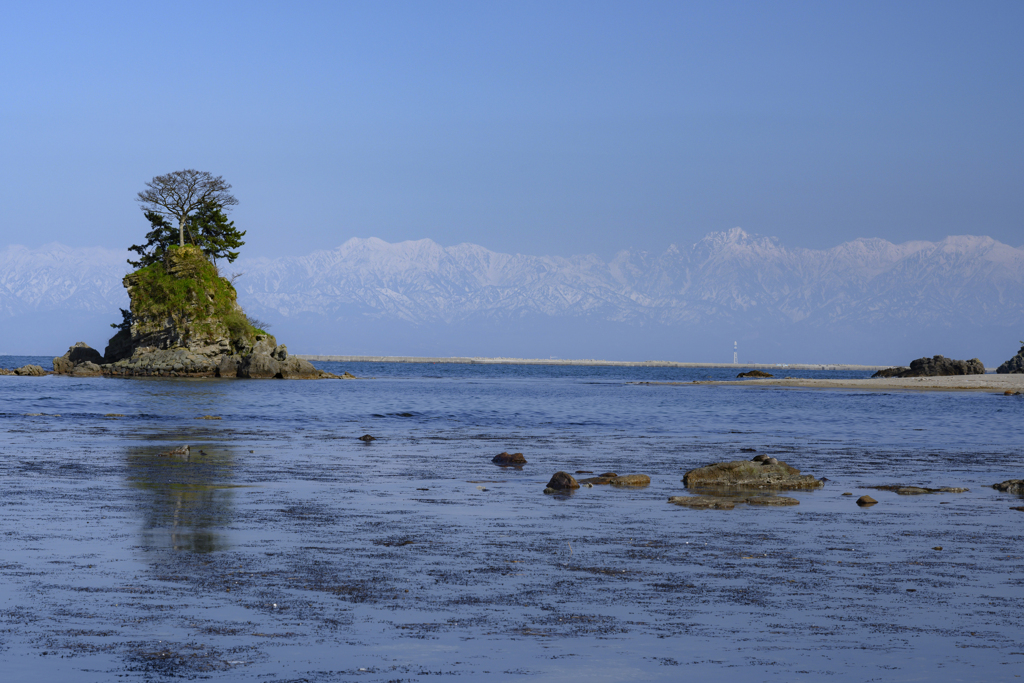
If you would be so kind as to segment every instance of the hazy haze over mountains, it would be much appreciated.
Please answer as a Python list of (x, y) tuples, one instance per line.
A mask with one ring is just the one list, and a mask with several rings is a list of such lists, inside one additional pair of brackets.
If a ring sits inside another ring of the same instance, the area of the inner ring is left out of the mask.
[[(738, 228), (708, 235), (694, 245), (672, 245), (660, 253), (621, 251), (607, 262), (591, 254), (566, 258), (497, 253), (472, 243), (443, 247), (428, 239), (391, 244), (375, 238), (353, 238), (336, 248), (297, 257), (245, 259), (221, 267), (223, 274), (243, 273), (236, 281), (240, 302), (249, 313), (273, 324), (272, 331), (295, 352), (380, 355), (462, 355), (731, 361), (733, 340), (739, 342), (740, 362), (799, 362), (902, 363), (923, 355), (978, 356), (990, 367), (1013, 355), (1024, 332), (1024, 251), (986, 237), (968, 236), (894, 244), (881, 239), (857, 239), (826, 250), (787, 248), (773, 238), (751, 235)], [(52, 243), (34, 251), (13, 245), (0, 252), (0, 353), (58, 353), (79, 339), (102, 349), (128, 299), (121, 285), (128, 253), (96, 248), (76, 249)]]

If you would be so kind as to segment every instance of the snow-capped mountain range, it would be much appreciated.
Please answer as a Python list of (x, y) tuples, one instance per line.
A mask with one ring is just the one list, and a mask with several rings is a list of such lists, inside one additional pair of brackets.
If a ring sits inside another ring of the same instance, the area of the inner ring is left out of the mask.
[[(242, 274), (236, 281), (241, 305), (252, 314), (273, 323), (280, 337), (291, 327), (313, 339), (320, 352), (348, 353), (344, 340), (357, 337), (371, 344), (369, 330), (378, 326), (392, 342), (395, 329), (428, 330), (439, 339), (445, 329), (457, 329), (460, 337), (488, 328), (510, 330), (527, 323), (534, 331), (575, 328), (580, 324), (625, 334), (643, 328), (645, 337), (664, 335), (666, 339), (753, 335), (767, 344), (772, 334), (792, 340), (814, 335), (885, 334), (910, 338), (923, 331), (960, 337), (971, 331), (1004, 329), (1014, 342), (1024, 333), (1024, 248), (1011, 247), (987, 237), (955, 236), (939, 241), (896, 244), (880, 239), (857, 239), (826, 250), (786, 248), (775, 239), (733, 230), (710, 234), (692, 246), (672, 245), (662, 253), (623, 251), (607, 262), (593, 255), (557, 257), (497, 253), (472, 243), (443, 247), (428, 239), (391, 244), (375, 238), (353, 238), (336, 248), (297, 257), (242, 259), (221, 269)], [(8, 329), (19, 317), (61, 312), (101, 316), (113, 323), (127, 300), (120, 279), (128, 270), (126, 252), (52, 244), (33, 250), (13, 245), (0, 252), (0, 318)], [(400, 353), (426, 353), (412, 342)], [(13, 337), (5, 332), (0, 341), (10, 347)], [(534, 355), (545, 355), (540, 338)], [(320, 348), (335, 338), (337, 348)]]

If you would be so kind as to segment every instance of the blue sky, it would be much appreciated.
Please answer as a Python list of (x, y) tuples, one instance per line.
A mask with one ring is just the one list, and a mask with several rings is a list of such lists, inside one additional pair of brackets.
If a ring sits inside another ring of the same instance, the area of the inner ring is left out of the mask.
[(232, 216), (248, 234), (247, 257), (297, 254), (335, 246), (354, 236), (399, 240), (429, 237), (445, 245), (468, 241), (501, 251), (566, 255), (593, 251), (606, 257), (621, 248), (657, 250), (735, 226), (780, 238), (788, 245), (821, 248), (861, 236), (937, 240), (951, 234), (985, 234), (1016, 246), (1024, 245), (1022, 172), (1024, 165), (1024, 3), (633, 3), (391, 3), (292, 3), (6, 3), (0, 17), (0, 244), (128, 246), (147, 230), (134, 196), (153, 175), (190, 167), (225, 176), (240, 201)]

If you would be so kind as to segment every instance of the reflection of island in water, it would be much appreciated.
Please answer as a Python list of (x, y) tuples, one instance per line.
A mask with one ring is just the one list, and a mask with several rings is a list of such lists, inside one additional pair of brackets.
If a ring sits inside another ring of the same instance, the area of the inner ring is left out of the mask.
[(234, 453), (204, 445), (205, 455), (199, 454), (199, 447), (193, 446), (190, 460), (157, 456), (158, 449), (147, 448), (145, 452), (135, 452), (128, 455), (129, 482), (132, 487), (149, 494), (140, 496), (139, 507), (143, 521), (142, 544), (146, 550), (167, 550), (206, 553), (227, 549), (227, 539), (218, 530), (228, 525), (232, 515), (233, 485), (229, 483), (234, 467)]

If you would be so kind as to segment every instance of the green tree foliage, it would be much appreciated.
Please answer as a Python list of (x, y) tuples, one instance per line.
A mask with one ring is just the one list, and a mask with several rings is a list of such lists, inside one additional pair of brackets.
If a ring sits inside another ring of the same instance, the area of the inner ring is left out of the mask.
[[(184, 243), (198, 246), (206, 257), (214, 262), (220, 258), (225, 258), (230, 264), (239, 256), (238, 248), (244, 245), (242, 238), (247, 232), (237, 230), (233, 221), (228, 220), (222, 207), (217, 202), (209, 200), (201, 203), (194, 214), (187, 217), (184, 223)], [(178, 245), (181, 234), (180, 230), (173, 227), (164, 216), (154, 211), (145, 211), (145, 217), (150, 223), (151, 229), (146, 235), (146, 244), (130, 246), (129, 250), (139, 254), (139, 260), (128, 259), (128, 263), (138, 269), (163, 261), (168, 249)]]
[(238, 248), (245, 244), (241, 238), (247, 233), (237, 229), (232, 221), (228, 220), (221, 206), (214, 201), (207, 200), (202, 203), (194, 215), (190, 217), (186, 229), (195, 244), (201, 248), (206, 256), (215, 262), (220, 258), (225, 258), (230, 264), (239, 256)]
[(110, 323), (111, 327), (120, 331), (131, 332), (131, 326), (134, 321), (134, 316), (130, 310), (123, 309), (119, 309), (123, 317), (122, 323)]
[(178, 242), (178, 229), (174, 228), (162, 215), (153, 211), (145, 211), (145, 217), (150, 223), (151, 229), (146, 235), (147, 243), (140, 245), (133, 245), (128, 249), (139, 254), (139, 258), (136, 262), (129, 258), (128, 263), (136, 269), (145, 267), (163, 260), (168, 248)]

